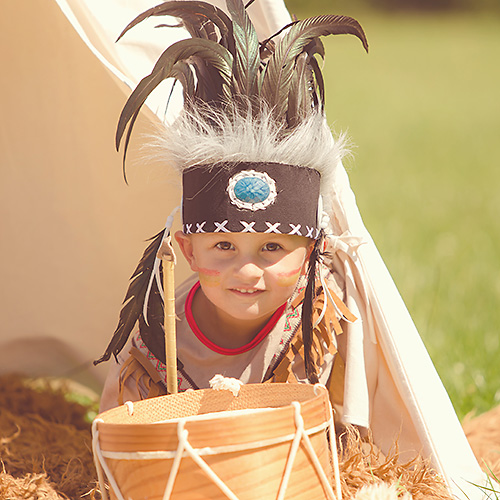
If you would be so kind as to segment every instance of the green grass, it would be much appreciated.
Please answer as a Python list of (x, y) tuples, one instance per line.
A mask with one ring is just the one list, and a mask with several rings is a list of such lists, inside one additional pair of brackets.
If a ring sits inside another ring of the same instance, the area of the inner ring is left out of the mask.
[(356, 16), (366, 31), (370, 45), (370, 55), (365, 54), (355, 37), (338, 36), (324, 39), (326, 45), (327, 115), (336, 132), (347, 130), (355, 145), (354, 158), (346, 164), (362, 215), (412, 315), (460, 417), (471, 411), (484, 412), (500, 402), (500, 222), (500, 33), (500, 17), (481, 15), (384, 15), (363, 12)]

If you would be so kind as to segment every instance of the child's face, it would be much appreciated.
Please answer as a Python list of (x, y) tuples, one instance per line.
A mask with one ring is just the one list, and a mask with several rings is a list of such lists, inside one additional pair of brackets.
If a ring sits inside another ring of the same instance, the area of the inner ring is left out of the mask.
[(212, 233), (185, 235), (178, 231), (176, 238), (193, 271), (198, 272), (201, 286), (205, 295), (220, 313), (242, 321), (255, 321), (268, 319), (292, 295), (300, 275), (304, 271), (307, 259), (314, 244), (312, 240), (300, 236), (259, 233)]

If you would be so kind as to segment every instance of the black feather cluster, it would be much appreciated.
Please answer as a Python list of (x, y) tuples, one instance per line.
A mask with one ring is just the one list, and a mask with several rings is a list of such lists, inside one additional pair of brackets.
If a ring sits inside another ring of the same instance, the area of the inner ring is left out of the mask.
[(142, 13), (125, 28), (118, 39), (144, 19), (154, 16), (172, 16), (178, 18), (192, 38), (174, 43), (163, 52), (150, 74), (139, 83), (127, 101), (120, 116), (116, 134), (116, 144), (117, 150), (125, 134), (124, 163), (131, 132), (140, 109), (151, 92), (165, 79), (173, 78), (181, 83), (183, 87), (185, 106), (207, 105), (211, 107), (225, 108), (227, 103), (240, 103), (245, 106), (263, 100), (272, 111), (274, 119), (286, 128), (294, 128), (310, 110), (324, 106), (324, 83), (317, 57), (324, 58), (324, 47), (319, 37), (338, 34), (352, 34), (360, 39), (364, 48), (368, 51), (368, 43), (363, 29), (355, 19), (345, 16), (331, 15), (317, 16), (294, 22), (287, 26), (283, 36), (275, 43), (274, 36), (260, 43), (242, 0), (225, 0), (230, 18), (221, 9), (202, 1), (179, 1), (165, 2)]

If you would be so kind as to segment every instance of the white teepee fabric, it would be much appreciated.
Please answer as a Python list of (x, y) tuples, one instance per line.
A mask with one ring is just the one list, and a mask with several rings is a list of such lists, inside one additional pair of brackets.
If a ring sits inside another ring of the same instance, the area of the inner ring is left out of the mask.
[[(485, 478), (471, 450), (452, 405), (404, 303), (372, 239), (364, 226), (344, 168), (337, 170), (333, 188), (336, 192), (334, 212), (343, 235), (337, 249), (338, 266), (345, 270), (349, 308), (362, 319), (362, 323), (349, 325), (349, 334), (356, 349), (346, 358), (346, 366), (355, 371), (355, 375), (346, 374), (345, 401), (346, 413), (356, 415), (360, 425), (370, 422), (375, 437), (384, 448), (399, 437), (400, 451), (404, 454), (408, 450), (418, 448), (420, 442), (422, 454), (430, 457), (435, 468), (443, 475), (454, 494), (459, 498), (483, 498), (483, 493), (473, 484), (484, 484)], [(363, 338), (356, 343), (356, 336)], [(348, 244), (354, 240), (354, 246)]]
[[(376, 439), (386, 448), (398, 435), (403, 451), (419, 448), (432, 459), (434, 465), (443, 475), (458, 498), (478, 499), (483, 497), (481, 491), (469, 483), (484, 483), (484, 477), (466, 440), (452, 406), (403, 302), (370, 236), (363, 225), (345, 170), (340, 166), (333, 188), (336, 192), (335, 222), (342, 235), (335, 240), (337, 268), (344, 270), (348, 295), (348, 306), (361, 320), (351, 325), (347, 335), (347, 361), (345, 414), (347, 419), (360, 425), (371, 425)], [(158, 55), (167, 45), (186, 35), (182, 29), (150, 29), (156, 23), (145, 23), (130, 32), (116, 45), (114, 41), (124, 26), (139, 13), (157, 2), (150, 0), (56, 0), (62, 11), (85, 43), (123, 88), (133, 88), (138, 81), (150, 71)], [(264, 36), (275, 31), (288, 22), (290, 18), (282, 0), (259, 0), (252, 5), (250, 13), (260, 35)], [(158, 94), (156, 99), (148, 100), (148, 106), (161, 120), (164, 112), (159, 103), (165, 103), (164, 95)], [(119, 286), (125, 291), (123, 279)]]

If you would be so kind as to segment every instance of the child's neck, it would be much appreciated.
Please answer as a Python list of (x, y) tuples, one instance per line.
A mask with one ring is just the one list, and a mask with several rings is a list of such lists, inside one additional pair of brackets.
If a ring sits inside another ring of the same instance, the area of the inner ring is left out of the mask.
[(203, 334), (211, 341), (222, 348), (229, 349), (237, 349), (251, 342), (271, 318), (260, 318), (256, 320), (241, 320), (233, 317), (218, 308), (207, 299), (201, 288), (199, 288), (194, 296), (192, 306), (192, 313), (197, 325)]

